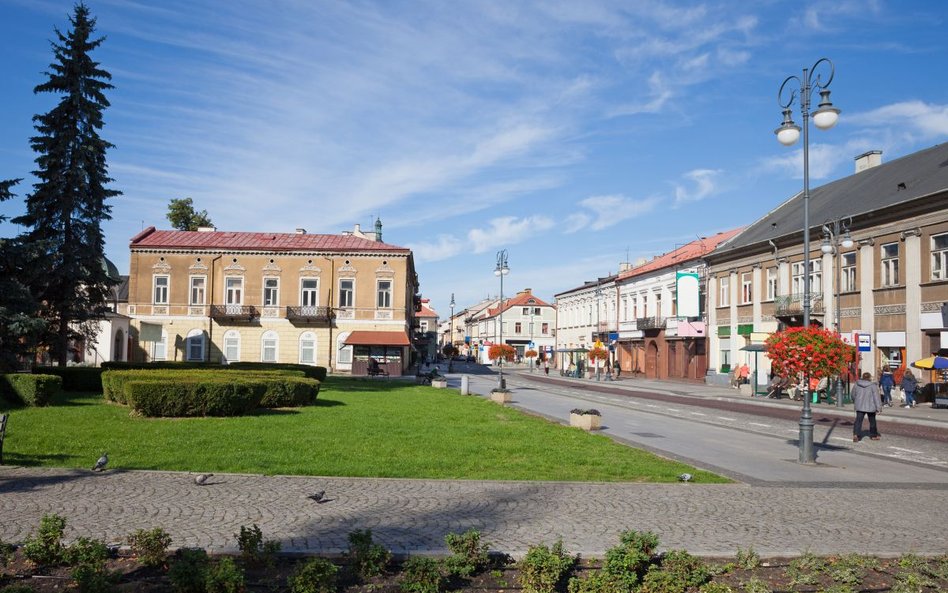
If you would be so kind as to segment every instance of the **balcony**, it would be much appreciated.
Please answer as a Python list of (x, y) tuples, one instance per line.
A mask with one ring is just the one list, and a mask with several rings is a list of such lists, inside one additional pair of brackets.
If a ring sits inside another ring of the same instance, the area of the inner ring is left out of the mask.
[[(775, 313), (774, 317), (789, 317), (802, 316), (803, 312), (803, 305), (804, 297), (803, 293), (795, 293), (793, 294), (776, 296), (774, 300)], [(822, 293), (811, 293), (810, 298), (810, 308), (811, 314), (818, 315), (823, 315)]]
[(636, 318), (636, 326), (638, 330), (651, 330), (662, 329), (665, 325), (665, 318), (660, 316), (655, 316), (651, 317), (644, 317)]
[(332, 317), (332, 313), (330, 308), (325, 306), (299, 306), (295, 307), (286, 307), (286, 319), (295, 323), (325, 323), (330, 321)]
[(233, 323), (242, 322), (249, 323), (259, 318), (259, 314), (255, 306), (231, 305), (212, 305), (210, 308), (210, 317), (219, 322), (229, 322)]

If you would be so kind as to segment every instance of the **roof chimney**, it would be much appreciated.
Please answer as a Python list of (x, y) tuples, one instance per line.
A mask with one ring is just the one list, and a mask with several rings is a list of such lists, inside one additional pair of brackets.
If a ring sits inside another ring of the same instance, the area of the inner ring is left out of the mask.
[(296, 234), (302, 235), (306, 234), (306, 229), (304, 228), (296, 228), (295, 231)]
[(882, 162), (882, 150), (872, 150), (855, 157), (855, 173), (859, 173), (873, 167), (880, 165)]
[(212, 226), (200, 226), (197, 228), (197, 232), (212, 232), (216, 231), (216, 228)]
[(631, 264), (628, 262), (620, 262), (619, 264), (619, 268), (618, 270), (620, 273), (628, 270), (631, 268)]
[(353, 234), (357, 235), (357, 236), (361, 235), (361, 231), (360, 224), (355, 222), (354, 227)]

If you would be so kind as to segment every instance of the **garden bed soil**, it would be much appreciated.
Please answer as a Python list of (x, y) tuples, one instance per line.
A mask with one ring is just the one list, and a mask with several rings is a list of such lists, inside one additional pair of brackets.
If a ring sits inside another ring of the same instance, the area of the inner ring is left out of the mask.
[[(841, 585), (840, 574), (828, 568), (815, 574), (808, 584), (793, 583), (787, 573), (791, 558), (773, 558), (764, 560), (757, 568), (735, 568), (732, 559), (704, 559), (708, 565), (719, 567), (730, 565), (730, 569), (713, 577), (713, 582), (728, 585), (736, 593), (750, 590), (774, 592), (817, 593)], [(926, 573), (927, 584), (917, 589), (903, 589), (928, 593), (948, 590), (948, 555), (935, 558), (921, 558), (914, 570), (899, 566), (898, 559), (869, 559), (876, 567), (857, 569), (849, 573), (859, 579), (849, 590), (855, 593), (882, 593), (891, 591), (898, 583), (897, 575), (909, 572)], [(49, 593), (76, 590), (68, 566), (37, 569), (17, 550), (5, 567), (0, 566), (0, 590), (9, 585), (24, 585), (39, 593)], [(111, 590), (119, 592), (169, 593), (174, 590), (164, 568), (146, 568), (131, 557), (118, 557), (108, 560), (108, 570), (117, 572), (118, 580)], [(493, 593), (521, 591), (519, 572), (513, 563), (501, 564), (493, 569), (467, 579), (451, 581), (445, 590), (468, 593)], [(280, 555), (270, 567), (246, 567), (246, 591), (288, 592), (287, 579), (306, 558)], [(401, 593), (398, 565), (394, 562), (388, 574), (359, 584), (346, 576), (345, 566), (340, 572), (339, 593)], [(570, 575), (582, 576), (600, 568), (599, 562), (580, 558)], [(557, 590), (566, 592), (565, 580)], [(754, 579), (767, 588), (755, 587)], [(824, 558), (832, 564), (834, 556)]]

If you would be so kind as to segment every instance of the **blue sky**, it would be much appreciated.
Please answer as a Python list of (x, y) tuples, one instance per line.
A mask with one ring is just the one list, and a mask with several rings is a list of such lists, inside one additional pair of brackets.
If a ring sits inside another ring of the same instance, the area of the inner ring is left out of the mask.
[[(781, 121), (775, 95), (782, 81), (826, 55), (836, 66), (832, 100), (843, 111), (836, 129), (811, 132), (812, 185), (851, 174), (855, 155), (880, 148), (886, 161), (948, 140), (948, 3), (928, 1), (732, 2), (585, 1), (435, 1), (321, 2), (315, 1), (89, 0), (100, 33), (109, 39), (93, 54), (114, 77), (103, 136), (117, 146), (109, 154), (110, 171), (123, 195), (113, 202), (113, 219), (106, 224), (107, 253), (123, 272), (128, 270), (128, 239), (144, 226), (169, 227), (164, 215), (169, 199), (191, 196), (222, 230), (338, 232), (382, 217), (385, 241), (413, 248), (423, 292), (443, 315), (452, 291), (460, 308), (499, 291), (493, 267), (498, 248), (510, 250), (505, 293), (530, 286), (542, 299), (617, 269), (619, 262), (666, 252), (693, 239), (752, 222), (802, 187), (802, 150), (778, 145), (772, 132)], [(48, 44), (56, 25), (65, 31), (72, 2), (54, 0), (0, 0), (0, 62), (4, 81), (0, 117), (0, 178), (26, 177), (17, 199), (0, 205), (2, 213), (18, 215), (30, 183), (32, 116), (53, 106), (54, 97), (32, 95), (52, 57)], [(18, 230), (8, 222), (0, 233), (7, 237)]]

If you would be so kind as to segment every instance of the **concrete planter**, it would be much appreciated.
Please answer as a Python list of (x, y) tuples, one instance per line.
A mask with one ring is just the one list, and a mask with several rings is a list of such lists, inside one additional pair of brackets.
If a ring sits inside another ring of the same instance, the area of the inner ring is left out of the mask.
[(490, 399), (495, 402), (499, 403), (504, 404), (508, 403), (512, 401), (512, 392), (508, 391), (499, 391), (495, 390), (490, 392)]
[(599, 430), (601, 427), (601, 416), (590, 414), (582, 414), (570, 413), (570, 426), (581, 428), (588, 431), (595, 430)]
[(433, 379), (431, 383), (431, 387), (442, 389), (447, 388), (448, 383), (446, 379)]

